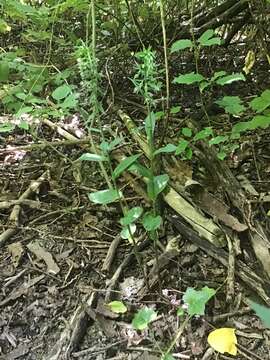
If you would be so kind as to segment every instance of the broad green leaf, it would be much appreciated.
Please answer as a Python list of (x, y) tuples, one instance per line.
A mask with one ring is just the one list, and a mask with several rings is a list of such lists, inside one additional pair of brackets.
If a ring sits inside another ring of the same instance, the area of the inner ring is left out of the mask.
[(237, 340), (234, 328), (220, 328), (211, 332), (208, 336), (208, 342), (211, 347), (215, 350), (222, 354), (227, 353), (231, 355), (236, 356), (237, 354), (237, 346), (236, 348)]
[(226, 158), (227, 154), (225, 151), (221, 151), (217, 153), (217, 158), (222, 161)]
[(159, 111), (154, 113), (155, 119), (155, 120), (159, 120), (164, 116), (164, 112), (163, 111)]
[(129, 225), (124, 227), (121, 232), (120, 235), (122, 239), (126, 239), (132, 243), (132, 237), (135, 233), (137, 228), (136, 225), (137, 224), (131, 224)]
[(54, 99), (58, 101), (63, 99), (67, 97), (71, 92), (71, 87), (65, 84), (58, 87), (53, 91), (52, 96)]
[(33, 109), (33, 107), (31, 106), (27, 106), (22, 108), (16, 113), (16, 115), (14, 116), (19, 117), (22, 115), (26, 113), (30, 113)]
[(0, 64), (0, 82), (3, 82), (8, 80), (9, 76), (9, 66), (8, 62), (5, 61), (1, 61)]
[(190, 143), (186, 140), (182, 139), (179, 143), (176, 149), (175, 154), (176, 155), (178, 155), (184, 152), (188, 146), (189, 144)]
[(151, 178), (152, 174), (151, 171), (139, 163), (136, 163), (136, 162), (130, 166), (129, 170), (138, 174), (146, 178)]
[(122, 226), (126, 226), (129, 225), (134, 222), (141, 216), (143, 212), (143, 208), (139, 207), (135, 207), (129, 210), (128, 210), (124, 217), (120, 219), (120, 222)]
[(252, 109), (253, 110), (257, 112), (261, 112), (270, 106), (270, 90), (266, 90), (260, 95), (262, 96), (257, 97), (250, 102), (250, 106)]
[(191, 40), (187, 39), (183, 39), (179, 40), (173, 43), (173, 44), (171, 48), (171, 53), (188, 48), (192, 48), (193, 46), (193, 44)]
[(224, 142), (228, 140), (229, 138), (226, 134), (225, 136), (219, 135), (221, 136), (217, 136), (213, 138), (209, 141), (209, 145), (211, 146), (213, 145), (217, 145)]
[(127, 308), (123, 302), (119, 301), (113, 301), (107, 304), (110, 308), (111, 311), (115, 313), (123, 313), (127, 312)]
[(175, 114), (181, 111), (181, 107), (179, 106), (174, 106), (176, 107), (172, 107), (170, 110), (170, 113), (173, 114)]
[(173, 83), (180, 84), (191, 84), (195, 83), (200, 82), (205, 79), (201, 74), (192, 72), (190, 73), (186, 73), (188, 74), (181, 75), (177, 77), (173, 80)]
[(141, 156), (141, 154), (137, 154), (126, 158), (120, 163), (117, 166), (114, 170), (112, 175), (114, 179), (116, 179), (126, 170)]
[(182, 135), (186, 137), (191, 137), (192, 135), (192, 129), (185, 127), (186, 128), (182, 128)]
[(184, 158), (185, 159), (190, 160), (192, 158), (193, 152), (191, 148), (189, 147), (187, 147), (185, 151)]
[(154, 152), (154, 156), (155, 155), (162, 153), (170, 153), (175, 152), (176, 148), (176, 146), (172, 144), (167, 144), (166, 146), (158, 149)]
[(213, 29), (209, 29), (207, 30), (199, 37), (198, 42), (203, 45), (203, 43), (211, 38), (215, 33)]
[(30, 127), (28, 122), (23, 120), (18, 124), (18, 127), (24, 130), (29, 130)]
[(210, 86), (211, 83), (205, 80), (201, 82), (200, 81), (199, 88), (201, 93), (209, 86)]
[(157, 314), (153, 309), (146, 307), (137, 312), (134, 317), (132, 321), (132, 325), (134, 329), (139, 330), (143, 330), (147, 328), (149, 324), (157, 318)]
[(149, 197), (151, 200), (155, 200), (160, 193), (164, 190), (169, 180), (169, 176), (166, 174), (162, 174), (164, 175), (159, 175), (149, 179), (148, 183), (147, 184), (147, 193)]
[(201, 46), (205, 46), (220, 45), (221, 41), (222, 40), (218, 37), (214, 37), (212, 36), (216, 34), (215, 33), (213, 29), (208, 29), (210, 30), (207, 30), (202, 34), (198, 40), (198, 41)]
[(238, 81), (244, 81), (246, 80), (244, 75), (241, 73), (233, 73), (235, 74), (228, 75), (224, 77), (218, 78), (216, 81), (217, 84), (222, 86), (233, 83), (233, 82)]
[(266, 129), (270, 124), (270, 116), (258, 115), (255, 115), (251, 121), (249, 121), (249, 129), (252, 130), (259, 128), (261, 128)]
[(257, 316), (261, 319), (265, 327), (270, 328), (270, 308), (268, 308), (264, 306), (254, 302), (251, 300), (249, 300), (249, 303), (252, 309), (256, 312)]
[(197, 315), (204, 315), (205, 311), (205, 307), (206, 303), (210, 300), (210, 298), (214, 296), (216, 292), (215, 290), (206, 286), (200, 290), (196, 290), (193, 288), (188, 288), (183, 296), (184, 303), (185, 302), (188, 306), (188, 307), (187, 311), (190, 316)]
[(143, 223), (142, 221), (144, 227), (146, 231), (150, 232), (156, 230), (160, 227), (162, 223), (162, 219), (160, 215), (153, 215), (152, 212), (148, 212), (144, 215), (143, 219)]
[(113, 189), (106, 189), (108, 190), (103, 190), (91, 193), (88, 194), (89, 200), (95, 203), (100, 204), (108, 204), (114, 202), (118, 200), (122, 197), (122, 193), (120, 191)]
[(234, 125), (232, 129), (232, 134), (237, 134), (245, 131), (249, 129), (250, 122), (248, 121), (246, 122), (240, 122)]
[(66, 109), (71, 109), (76, 107), (77, 105), (77, 100), (74, 94), (69, 94), (71, 95), (68, 95), (65, 99), (63, 103), (61, 103), (61, 108)]
[(10, 123), (2, 123), (4, 124), (0, 124), (0, 133), (4, 133), (13, 131), (15, 127), (15, 125)]
[(195, 135), (193, 139), (193, 141), (196, 141), (205, 139), (210, 136), (213, 136), (213, 131), (211, 127), (207, 127), (203, 129), (196, 134)]
[(245, 108), (242, 104), (242, 103), (241, 99), (237, 96), (224, 96), (222, 99), (215, 101), (215, 103), (224, 108), (225, 112), (229, 113), (233, 115), (238, 115), (242, 113), (245, 109)]
[(104, 157), (104, 156), (92, 153), (85, 153), (83, 154), (82, 154), (78, 160), (85, 161), (107, 161), (106, 157)]
[(212, 78), (211, 77), (211, 82), (212, 82), (221, 77), (224, 77), (227, 73), (227, 72), (222, 70), (222, 71), (215, 72)]

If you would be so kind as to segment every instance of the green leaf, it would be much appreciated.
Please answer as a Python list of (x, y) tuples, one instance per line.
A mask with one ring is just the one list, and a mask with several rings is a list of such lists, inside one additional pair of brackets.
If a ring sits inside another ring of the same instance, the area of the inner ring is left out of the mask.
[(267, 108), (270, 104), (270, 90), (266, 90), (260, 95), (262, 96), (257, 97), (250, 102), (250, 106), (252, 109), (253, 110), (257, 112), (261, 112)]
[(173, 44), (171, 48), (171, 53), (188, 48), (192, 48), (193, 46), (193, 44), (191, 40), (187, 39), (183, 39), (179, 40), (173, 43)]
[(159, 194), (160, 193), (164, 190), (169, 180), (169, 176), (166, 174), (162, 174), (164, 175), (159, 175), (149, 179), (148, 183), (147, 184), (147, 191), (148, 195), (151, 200), (155, 200)]
[(245, 109), (245, 108), (242, 104), (242, 103), (241, 99), (237, 96), (224, 96), (222, 99), (215, 101), (215, 103), (224, 108), (225, 112), (229, 113), (233, 115), (238, 115), (242, 113)]
[(33, 107), (31, 106), (27, 106), (22, 108), (15, 114), (16, 117), (20, 117), (22, 115), (26, 113), (30, 113), (33, 109)]
[(210, 30), (207, 30), (202, 34), (198, 40), (198, 41), (201, 46), (205, 46), (220, 45), (221, 43), (221, 39), (218, 37), (213, 37), (215, 34), (213, 29), (208, 29)]
[(119, 137), (116, 137), (115, 139), (110, 142), (106, 142), (106, 141), (101, 142), (100, 147), (101, 150), (106, 153), (109, 152), (110, 152), (115, 149), (115, 147), (121, 143), (122, 141), (123, 140)]
[(261, 128), (266, 129), (270, 124), (270, 116), (260, 115), (255, 115), (251, 121), (249, 121), (249, 129), (252, 130), (259, 128)]
[(207, 127), (203, 129), (196, 134), (195, 135), (193, 139), (193, 141), (197, 141), (205, 139), (210, 136), (213, 136), (213, 131), (211, 127)]
[(152, 212), (148, 212), (144, 215), (142, 223), (146, 231), (150, 232), (156, 230), (160, 227), (162, 223), (162, 219), (160, 215), (156, 215), (156, 217)]
[(122, 197), (122, 193), (120, 191), (113, 189), (106, 189), (108, 190), (103, 190), (91, 193), (88, 194), (89, 200), (95, 203), (100, 204), (108, 204), (114, 202), (118, 200)]
[(217, 136), (213, 138), (209, 141), (209, 145), (211, 146), (213, 145), (217, 145), (224, 142), (228, 140), (229, 138), (226, 134), (225, 136), (219, 135), (221, 136)]
[(162, 360), (175, 360), (175, 358), (170, 354), (164, 354), (161, 359)]
[(249, 300), (249, 303), (252, 309), (256, 312), (257, 316), (261, 319), (265, 327), (270, 328), (270, 308), (268, 308), (262, 305), (256, 303), (251, 300)]
[(190, 160), (192, 158), (193, 152), (191, 148), (189, 147), (187, 147), (185, 151), (184, 159)]
[(187, 311), (190, 316), (197, 315), (204, 315), (205, 311), (205, 307), (206, 303), (210, 300), (210, 298), (214, 296), (216, 292), (215, 290), (206, 286), (200, 290), (196, 290), (193, 288), (188, 288), (183, 296), (184, 303), (185, 302), (188, 306), (188, 307)]
[(8, 62), (4, 61), (3, 61), (1, 62), (0, 63), (0, 82), (3, 82), (8, 80), (9, 76), (9, 66)]
[(118, 165), (114, 170), (112, 175), (114, 180), (115, 179), (116, 179), (127, 169), (141, 156), (141, 154), (137, 154), (126, 158), (120, 163)]
[(124, 227), (121, 232), (120, 235), (122, 239), (126, 239), (130, 241), (132, 238), (132, 237), (136, 231), (137, 227), (136, 228), (136, 224), (131, 224), (129, 225)]
[(241, 73), (236, 73), (234, 74), (228, 75), (224, 77), (222, 77), (216, 80), (216, 82), (217, 84), (222, 86), (233, 83), (233, 82), (238, 81), (244, 81), (246, 80), (244, 75)]
[(134, 222), (141, 216), (143, 212), (143, 208), (139, 207), (135, 207), (127, 211), (127, 212), (124, 217), (120, 219), (120, 222), (122, 226), (126, 226), (129, 225)]
[(132, 321), (132, 325), (134, 329), (139, 330), (143, 330), (147, 328), (149, 324), (157, 318), (157, 314), (153, 309), (146, 307), (137, 312), (134, 317)]
[(30, 127), (28, 122), (23, 120), (18, 124), (18, 127), (24, 130), (29, 130)]
[(131, 165), (129, 169), (131, 171), (137, 173), (141, 176), (145, 177), (146, 178), (151, 178), (152, 174), (151, 171), (139, 163), (135, 163)]
[(184, 152), (188, 146), (189, 144), (190, 143), (186, 140), (182, 139), (179, 143), (176, 149), (175, 154), (176, 155), (178, 155)]
[(155, 114), (152, 112), (146, 117), (145, 122), (145, 130), (147, 137), (147, 139), (152, 139), (154, 132), (155, 128), (156, 118)]
[(245, 132), (243, 131), (249, 130), (250, 121), (246, 121), (248, 122), (240, 122), (234, 125), (232, 129), (232, 135), (236, 134), (240, 134), (241, 132)]
[(174, 106), (176, 107), (172, 107), (170, 110), (170, 113), (173, 114), (175, 114), (181, 111), (181, 106)]
[(207, 81), (203, 81), (201, 82), (200, 82), (199, 86), (200, 92), (202, 92), (209, 86), (210, 86), (211, 83)]
[(67, 97), (71, 92), (71, 87), (65, 84), (58, 87), (53, 91), (52, 96), (54, 99), (58, 101), (63, 99)]
[(107, 304), (110, 308), (111, 311), (115, 313), (123, 313), (127, 312), (127, 308), (123, 302), (119, 301), (113, 301)]
[(69, 94), (71, 95), (68, 95), (65, 99), (63, 103), (61, 103), (61, 108), (65, 109), (69, 109), (74, 108), (77, 106), (77, 100), (74, 94)]
[(173, 83), (180, 84), (191, 84), (195, 83), (200, 82), (205, 79), (201, 74), (192, 72), (190, 73), (186, 73), (188, 74), (181, 75), (177, 77), (173, 80)]
[(160, 153), (170, 153), (175, 152), (176, 148), (176, 146), (172, 144), (167, 144), (166, 146), (158, 149), (154, 152), (154, 155), (156, 155)]
[(183, 308), (181, 307), (180, 306), (177, 310), (177, 316), (182, 317), (184, 314), (185, 313)]
[(10, 123), (2, 123), (4, 124), (0, 124), (0, 133), (4, 133), (13, 131), (15, 127), (15, 125)]
[(223, 161), (226, 157), (227, 155), (228, 154), (224, 151), (219, 151), (221, 152), (218, 152), (217, 156), (219, 160)]
[(215, 72), (212, 78), (211, 77), (211, 82), (212, 82), (221, 77), (224, 77), (227, 73), (227, 72), (222, 70), (222, 71)]
[(85, 153), (83, 154), (82, 154), (78, 160), (85, 161), (107, 161), (106, 157), (104, 157), (104, 156), (92, 153)]
[(190, 128), (184, 127), (186, 128), (182, 128), (182, 135), (186, 137), (191, 137), (192, 135), (192, 130)]

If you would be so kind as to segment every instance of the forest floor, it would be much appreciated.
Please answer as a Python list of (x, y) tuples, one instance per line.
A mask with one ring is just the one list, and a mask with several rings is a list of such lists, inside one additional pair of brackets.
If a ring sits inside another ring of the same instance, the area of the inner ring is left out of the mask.
[[(141, 270), (134, 258), (130, 257), (130, 261), (122, 271), (116, 291), (112, 292), (110, 300), (121, 298), (128, 306), (128, 312), (121, 315), (114, 314), (106, 305), (106, 296), (111, 277), (131, 252), (131, 245), (124, 240), (120, 241), (111, 265), (106, 270), (104, 262), (111, 244), (119, 236), (121, 212), (118, 205), (100, 206), (89, 202), (87, 193), (105, 188), (106, 184), (100, 174), (97, 163), (76, 161), (87, 149), (83, 143), (68, 144), (57, 130), (43, 123), (38, 125), (35, 136), (20, 129), (0, 138), (0, 181), (1, 185), (0, 200), (1, 237), (0, 264), (0, 360), (25, 359), (29, 360), (44, 359), (63, 359), (68, 356), (72, 359), (130, 359), (160, 360), (160, 349), (165, 350), (175, 335), (182, 320), (175, 314), (187, 287), (199, 288), (206, 286), (219, 290), (207, 306), (205, 316), (196, 317), (188, 323), (173, 352), (174, 359), (229, 359), (234, 357), (213, 354), (207, 342), (207, 336), (214, 328), (231, 327), (236, 329), (239, 351), (235, 359), (270, 359), (269, 345), (270, 335), (258, 318), (242, 300), (251, 293), (237, 277), (234, 286), (234, 298), (226, 302), (226, 287), (227, 269), (188, 239), (179, 237), (179, 253), (168, 262), (160, 275), (162, 295), (156, 285), (142, 296), (138, 296), (143, 282)], [(238, 150), (239, 163), (230, 158), (234, 173), (245, 175), (258, 193), (267, 193), (269, 186), (270, 158), (268, 133), (264, 132), (246, 140), (251, 145), (251, 151)], [(144, 305), (158, 311), (158, 317), (147, 330), (141, 332), (133, 330), (131, 322), (135, 312)], [(57, 123), (62, 128), (81, 139), (85, 136), (82, 120), (75, 115)], [(71, 319), (78, 310), (84, 315), (75, 339), (68, 339), (70, 346), (58, 344), (62, 334), (73, 333)], [(126, 181), (119, 179), (119, 185), (124, 188), (128, 203), (133, 206), (145, 204), (144, 199), (126, 186)], [(153, 246), (146, 242), (142, 255), (146, 271), (149, 272), (153, 263)], [(165, 246), (171, 239), (180, 236), (169, 222), (160, 241)], [(113, 128), (120, 126), (119, 132), (125, 133), (116, 116), (110, 119)], [(19, 198), (30, 186), (30, 197)], [(56, 141), (65, 141), (60, 147), (51, 144)], [(206, 174), (205, 187), (208, 183), (210, 175)], [(127, 113), (131, 114), (134, 109), (126, 108)], [(19, 221), (19, 226), (14, 229), (14, 222)], [(192, 178), (193, 171), (191, 163), (189, 169)], [(247, 261), (243, 253), (242, 261)], [(142, 241), (148, 240), (142, 235)], [(61, 355), (56, 357), (58, 349)], [(200, 177), (195, 173), (194, 178)]]

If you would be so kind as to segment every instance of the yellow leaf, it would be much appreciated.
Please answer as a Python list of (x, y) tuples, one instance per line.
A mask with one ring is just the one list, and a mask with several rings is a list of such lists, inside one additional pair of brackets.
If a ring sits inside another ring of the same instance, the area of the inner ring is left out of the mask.
[(255, 55), (254, 51), (250, 50), (247, 54), (245, 58), (245, 65), (243, 69), (243, 71), (247, 74), (249, 74), (255, 62)]
[(225, 352), (235, 356), (237, 353), (237, 349), (236, 345), (237, 343), (237, 339), (235, 333), (235, 329), (231, 328), (222, 328), (212, 331), (208, 336), (208, 342), (211, 347), (215, 350), (223, 354)]

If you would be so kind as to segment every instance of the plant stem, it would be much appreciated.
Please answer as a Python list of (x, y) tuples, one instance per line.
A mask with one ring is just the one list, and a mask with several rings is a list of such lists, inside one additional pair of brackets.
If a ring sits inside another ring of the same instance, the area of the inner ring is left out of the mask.
[(170, 94), (169, 73), (168, 59), (167, 48), (167, 44), (166, 27), (165, 23), (164, 6), (163, 0), (160, 0), (160, 13), (162, 29), (163, 37), (163, 41), (164, 61), (165, 69), (166, 89), (166, 97), (165, 112), (165, 116), (163, 130), (161, 136), (160, 143), (159, 141), (159, 146), (160, 148), (163, 144), (164, 140), (165, 139), (168, 126), (170, 109)]
[(165, 355), (168, 355), (171, 351), (182, 334), (187, 324), (191, 318), (191, 317), (192, 316), (188, 315), (183, 322), (179, 328), (175, 336), (165, 353)]

